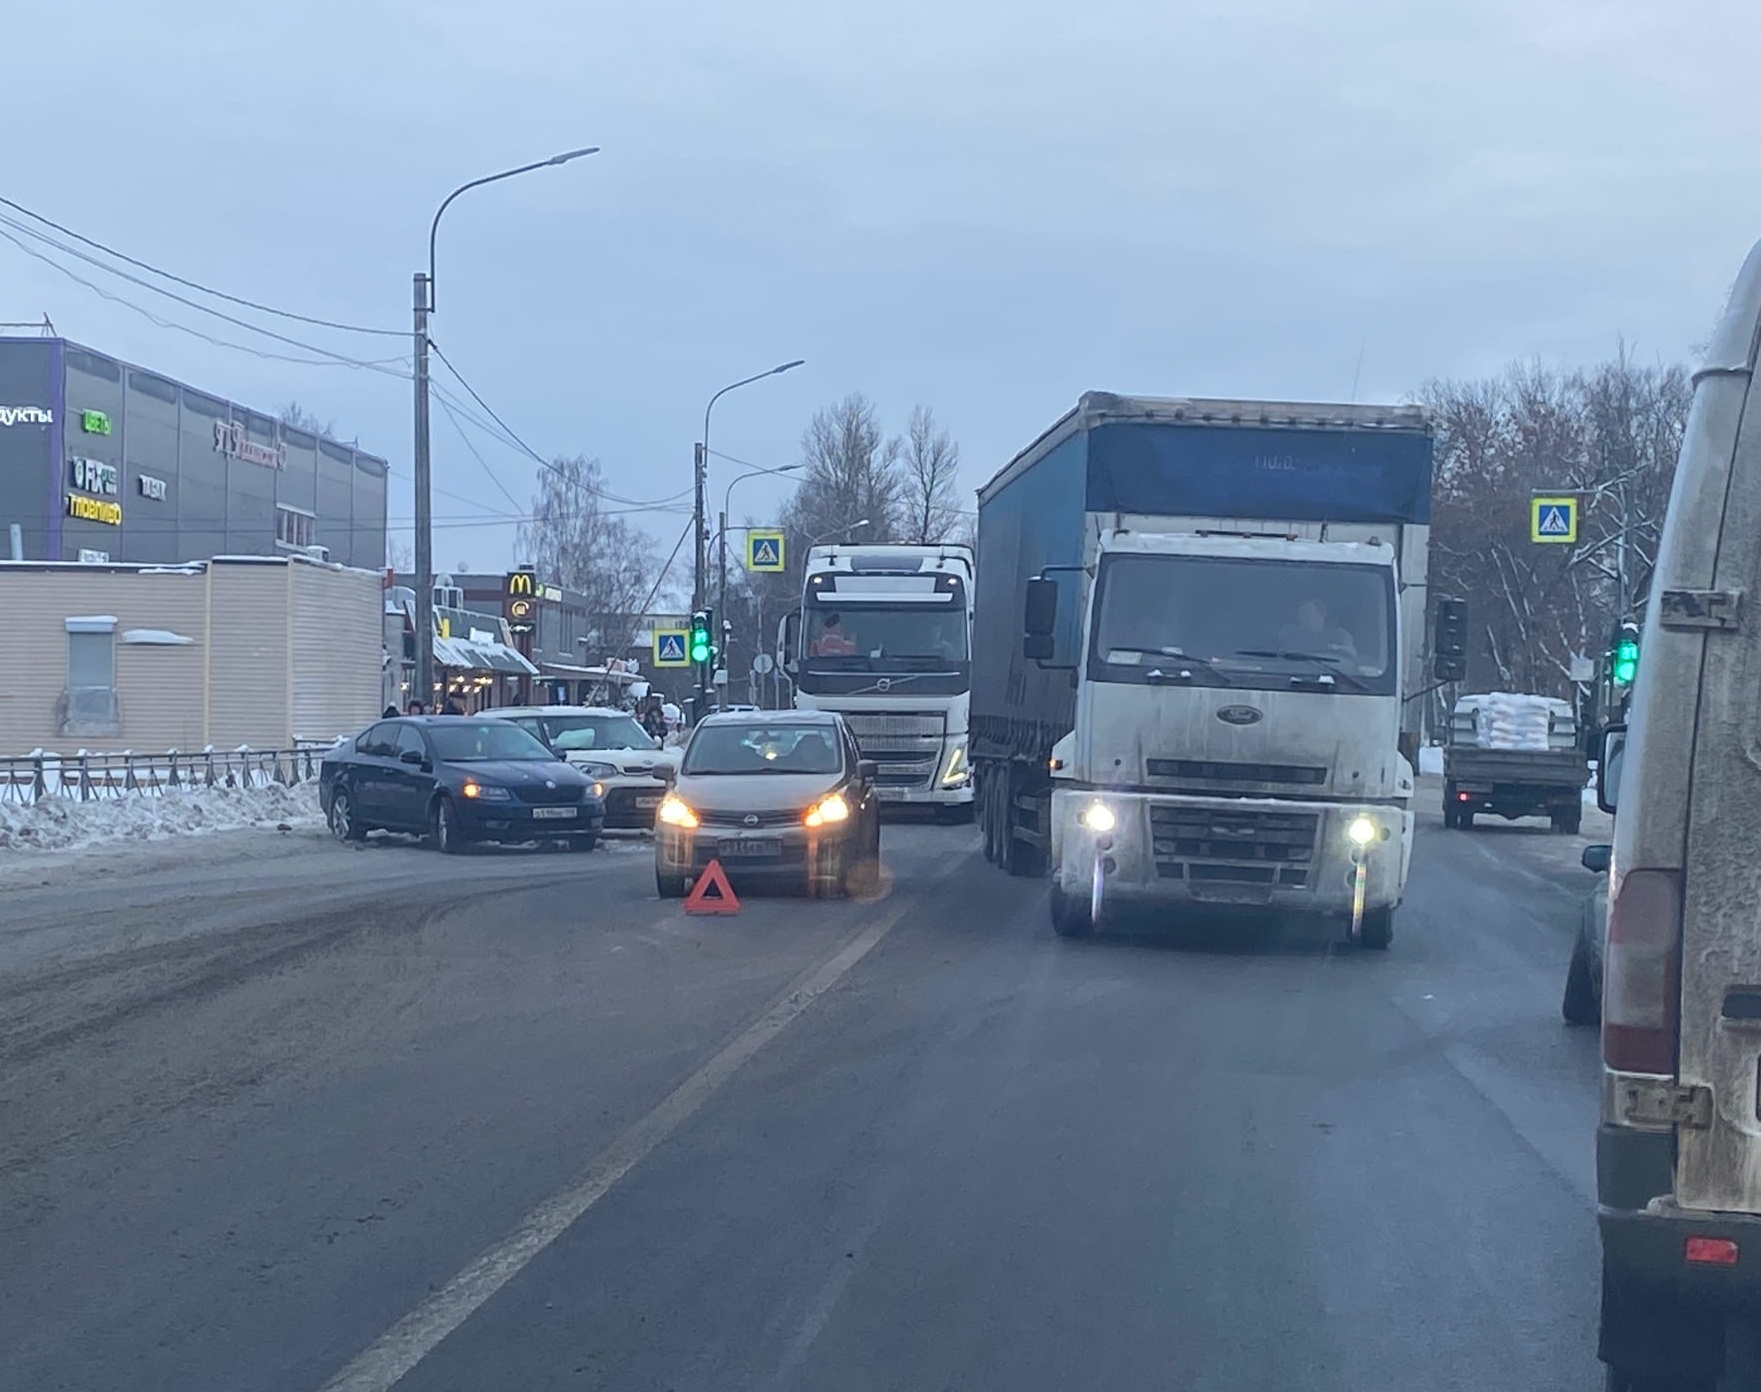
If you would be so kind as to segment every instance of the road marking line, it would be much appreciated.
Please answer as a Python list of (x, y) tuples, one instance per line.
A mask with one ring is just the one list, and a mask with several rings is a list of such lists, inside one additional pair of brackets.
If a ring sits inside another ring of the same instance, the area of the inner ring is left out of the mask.
[(766, 1014), (750, 1025), (607, 1148), (583, 1176), (533, 1209), (508, 1236), (486, 1249), (342, 1369), (320, 1392), (386, 1392), (594, 1205), (633, 1168), (686, 1121), (753, 1056), (853, 968), (906, 914), (901, 912), (862, 931), (829, 960), (799, 975)]

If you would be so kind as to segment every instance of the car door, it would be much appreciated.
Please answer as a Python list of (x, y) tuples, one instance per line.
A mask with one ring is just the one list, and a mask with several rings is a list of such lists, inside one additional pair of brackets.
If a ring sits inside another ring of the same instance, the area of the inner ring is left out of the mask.
[[(434, 783), (431, 755), (421, 728), (413, 724), (404, 724), (397, 727), (393, 758), (388, 776), (389, 806), (388, 818), (398, 827), (420, 829), (426, 824), (428, 797)], [(420, 762), (410, 762), (405, 755), (416, 755)]]
[(383, 824), (390, 798), (389, 760), (395, 745), (395, 724), (382, 721), (371, 727), (356, 739), (354, 757), (347, 766), (348, 789), (355, 803), (357, 819), (375, 825)]

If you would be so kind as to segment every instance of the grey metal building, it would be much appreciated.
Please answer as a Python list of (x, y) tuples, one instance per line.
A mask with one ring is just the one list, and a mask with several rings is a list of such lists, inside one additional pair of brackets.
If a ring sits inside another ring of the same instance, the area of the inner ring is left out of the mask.
[(282, 424), (275, 418), (58, 338), (0, 336), (0, 560), (7, 556), (8, 523), (22, 526), (24, 560), (172, 563), (223, 555), (313, 554), (321, 546), (333, 562), (365, 569), (382, 569), (386, 550), (387, 463), (352, 447)]

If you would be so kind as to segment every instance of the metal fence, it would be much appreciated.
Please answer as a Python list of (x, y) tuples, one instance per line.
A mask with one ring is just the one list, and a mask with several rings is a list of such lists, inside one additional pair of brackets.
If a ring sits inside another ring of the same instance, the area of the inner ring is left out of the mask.
[(129, 797), (150, 796), (207, 788), (265, 787), (274, 784), (290, 786), (315, 779), (327, 746), (310, 745), (288, 749), (259, 750), (243, 747), (230, 751), (168, 752), (153, 754), (84, 752), (69, 756), (40, 751), (24, 756), (0, 757), (0, 802), (28, 804), (55, 797), (82, 802)]

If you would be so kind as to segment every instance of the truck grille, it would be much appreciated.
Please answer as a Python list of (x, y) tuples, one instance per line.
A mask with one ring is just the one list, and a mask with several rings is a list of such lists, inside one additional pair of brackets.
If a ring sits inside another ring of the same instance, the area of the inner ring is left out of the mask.
[(1151, 758), (1145, 764), (1149, 776), (1193, 781), (1201, 786), (1217, 783), (1256, 784), (1321, 785), (1326, 782), (1327, 770), (1322, 767), (1253, 763)]
[(945, 715), (940, 712), (912, 713), (881, 713), (857, 712), (845, 714), (845, 719), (857, 741), (862, 757), (878, 763), (877, 786), (896, 789), (917, 789), (929, 787), (934, 777), (946, 727)]
[(1306, 885), (1320, 820), (1319, 814), (1204, 807), (1173, 804), (1151, 804), (1150, 819), (1157, 873), (1163, 877), (1226, 883), (1297, 886)]

